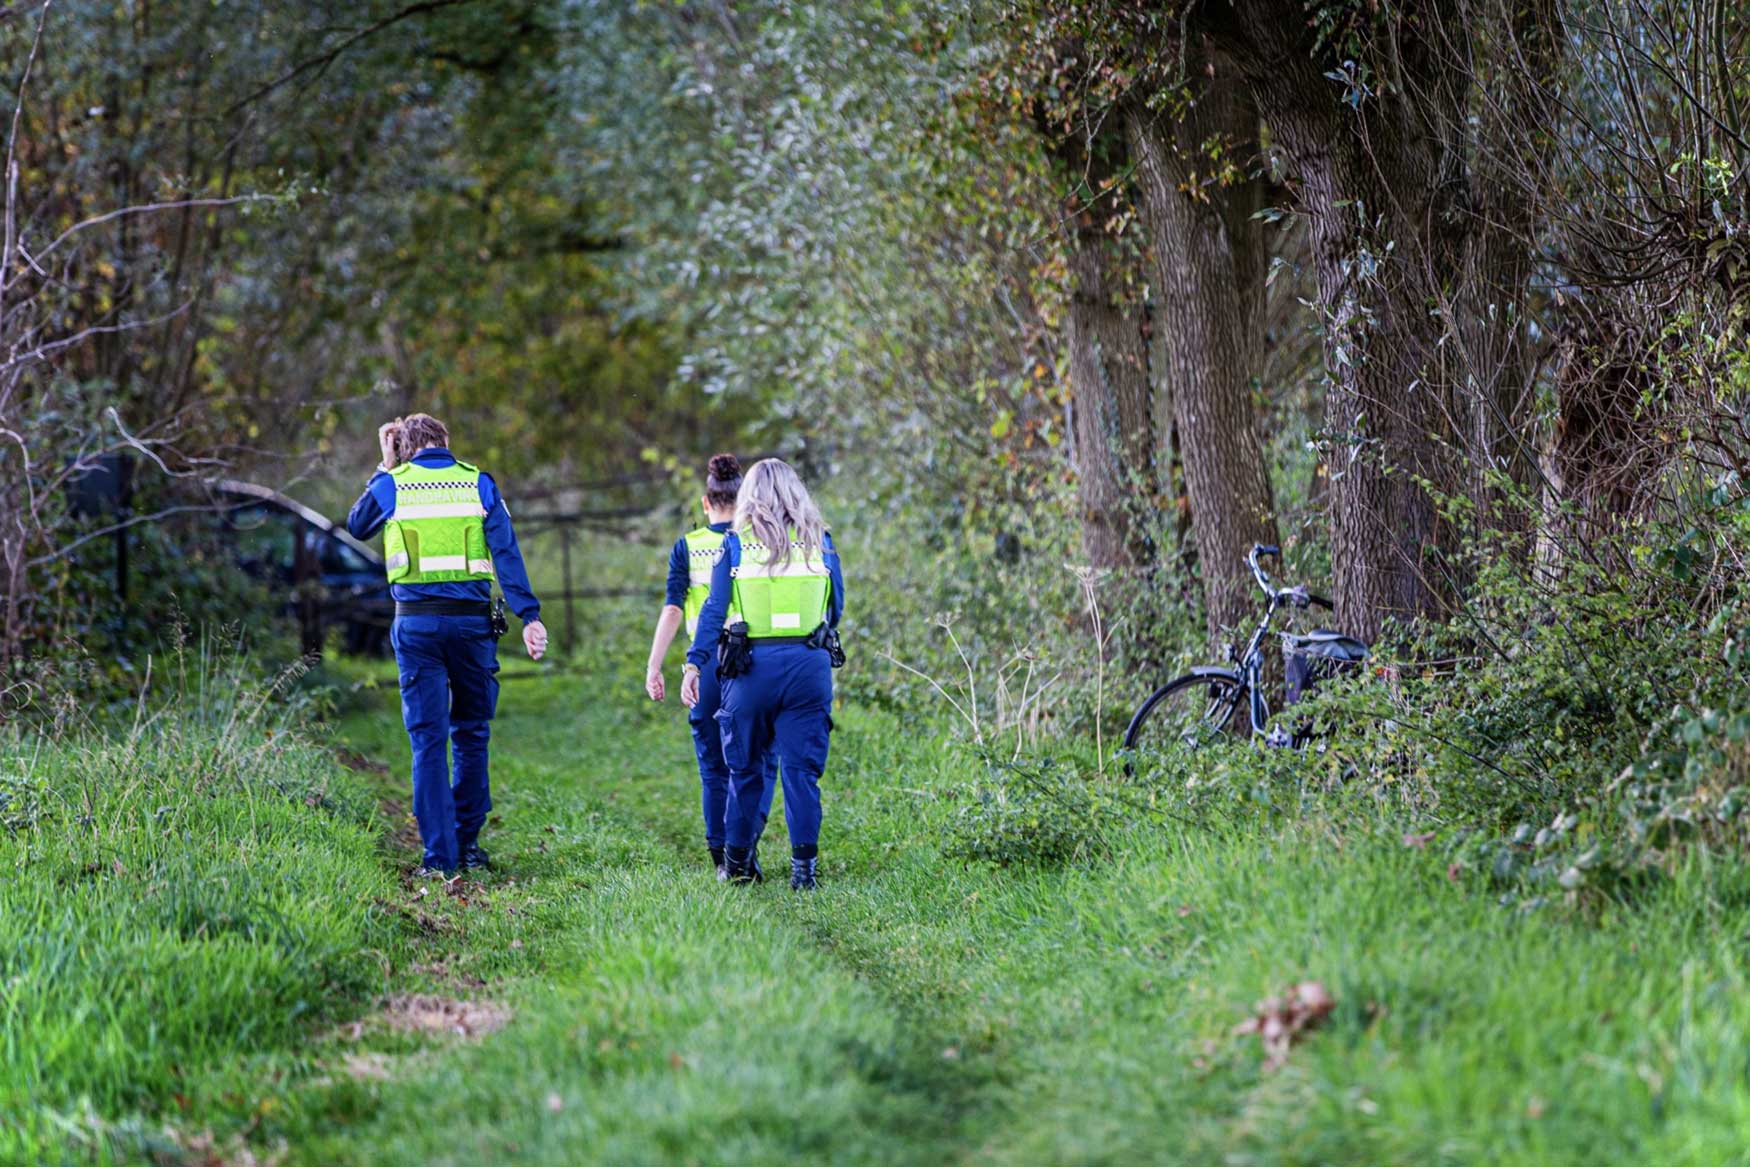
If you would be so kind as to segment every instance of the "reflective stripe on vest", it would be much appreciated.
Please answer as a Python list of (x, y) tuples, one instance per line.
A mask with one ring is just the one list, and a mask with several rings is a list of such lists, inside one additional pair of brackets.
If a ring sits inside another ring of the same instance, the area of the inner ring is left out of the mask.
[(808, 635), (824, 621), (831, 594), (831, 576), (820, 547), (809, 551), (792, 538), (790, 562), (774, 562), (769, 548), (750, 540), (742, 543), (740, 563), (731, 569), (733, 585), (729, 622), (745, 621), (750, 639)]
[(688, 554), (689, 585), (686, 593), (684, 611), (687, 634), (691, 639), (695, 636), (699, 618), (709, 593), (709, 588), (714, 568), (722, 547), (724, 533), (705, 527), (688, 532), (684, 537)]
[(479, 493), (481, 474), (474, 466), (459, 461), (447, 467), (429, 468), (409, 460), (389, 471), (395, 483), (395, 507), (385, 527), (385, 565), (390, 583), (411, 584), (493, 579), (495, 573), (484, 535), (484, 512)]

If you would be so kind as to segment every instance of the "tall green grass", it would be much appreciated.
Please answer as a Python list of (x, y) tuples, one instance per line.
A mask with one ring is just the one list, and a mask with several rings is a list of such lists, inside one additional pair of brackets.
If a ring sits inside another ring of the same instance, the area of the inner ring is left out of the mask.
[(0, 736), (0, 1020), (0, 1160), (11, 1162), (108, 1161), (129, 1158), (163, 1142), (156, 1132), (169, 1118), (248, 1105), (249, 1084), (223, 1080), (253, 1055), (294, 1046), (320, 1019), (357, 1008), (356, 999), (382, 983), (380, 950), (394, 941), (393, 930), (374, 905), (393, 884), (377, 855), (366, 792), (336, 781), (340, 767), (298, 729), (312, 710), (293, 692), (292, 673), (266, 684), (253, 681), (244, 662), (218, 657), (209, 646), (178, 652), (162, 665), (130, 716), (117, 724), (75, 719), (73, 727), (17, 723)]
[[(1408, 841), (1390, 812), (1343, 804), (1212, 827), (1171, 822), (1112, 823), (1097, 854), (1076, 861), (967, 862), (955, 856), (967, 814), (990, 775), (978, 754), (879, 714), (844, 710), (827, 777), (822, 891), (800, 897), (775, 884), (741, 892), (714, 884), (698, 850), (690, 752), (678, 712), (634, 704), (639, 677), (630, 669), (508, 689), (496, 735), (499, 860), (539, 911), (539, 926), (493, 918), (456, 947), (469, 968), (494, 969), (518, 1016), (505, 1031), (375, 1081), (309, 1096), (278, 1131), (298, 1163), (911, 1163), (1184, 1165), (1742, 1163), (1750, 1093), (1741, 1050), (1750, 1047), (1744, 940), (1750, 869), (1739, 856), (1701, 851), (1633, 899), (1552, 898), (1536, 909), (1501, 901), (1483, 871), (1451, 868), (1446, 838)], [(1338, 1006), (1274, 1071), (1254, 1038), (1231, 1033), (1261, 999), (1302, 978), (1324, 982)], [(401, 749), (386, 705), (348, 720), (346, 732), (390, 758)], [(526, 960), (508, 963), (499, 955), (510, 935), (529, 938)], [(783, 854), (776, 817), (767, 853)]]
[[(1031, 827), (979, 811), (994, 774), (980, 753), (885, 713), (843, 709), (827, 776), (822, 890), (722, 887), (703, 860), (690, 744), (678, 709), (643, 702), (635, 653), (615, 652), (621, 664), (507, 683), (494, 733), (494, 871), (462, 898), (418, 901), (431, 924), (415, 941), (390, 920), (410, 899), (370, 826), (369, 793), (286, 721), (307, 715), (211, 664), (119, 724), (53, 742), (14, 731), (3, 751), (5, 1002), (0, 1160), (177, 1164), (196, 1133), (295, 1164), (1042, 1164), (1743, 1164), (1750, 1121), (1749, 863), (1703, 846), (1632, 890), (1509, 899), (1448, 835), (1408, 837), (1393, 808), (1336, 788), (1281, 812), (1195, 821), (1110, 815), (1094, 847), (966, 848), (968, 832)], [(506, 1027), (476, 1040), (338, 1027), (386, 988), (490, 999), (509, 1015)], [(1231, 1032), (1260, 999), (1304, 978), (1327, 985), (1337, 1008), (1272, 1070), (1252, 1037)], [(353, 666), (370, 679), (339, 728), (350, 743), (405, 774), (406, 748), (386, 668)], [(781, 868), (782, 832), (775, 818), (766, 853)]]

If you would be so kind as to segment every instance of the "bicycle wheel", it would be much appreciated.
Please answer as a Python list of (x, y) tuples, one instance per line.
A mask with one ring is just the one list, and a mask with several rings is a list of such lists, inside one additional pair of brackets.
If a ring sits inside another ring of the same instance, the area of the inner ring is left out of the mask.
[(1249, 731), (1249, 713), (1244, 707), (1245, 689), (1235, 673), (1213, 670), (1181, 676), (1158, 689), (1135, 711), (1125, 734), (1124, 745), (1129, 754), (1125, 768), (1133, 770), (1135, 760), (1194, 750), (1217, 741), (1230, 740)]

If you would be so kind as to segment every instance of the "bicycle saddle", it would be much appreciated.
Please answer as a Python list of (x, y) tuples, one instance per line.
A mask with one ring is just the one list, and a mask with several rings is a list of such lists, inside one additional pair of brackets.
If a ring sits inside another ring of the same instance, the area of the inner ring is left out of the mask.
[(1370, 646), (1364, 642), (1341, 633), (1329, 630), (1316, 629), (1304, 634), (1282, 633), (1282, 639), (1286, 647), (1294, 651), (1304, 651), (1312, 655), (1329, 657), (1341, 660), (1358, 661), (1364, 659), (1370, 651)]

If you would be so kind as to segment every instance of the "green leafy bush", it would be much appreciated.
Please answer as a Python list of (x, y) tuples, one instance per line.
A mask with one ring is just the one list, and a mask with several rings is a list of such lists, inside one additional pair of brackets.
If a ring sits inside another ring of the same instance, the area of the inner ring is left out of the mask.
[(1002, 761), (986, 756), (986, 776), (963, 792), (967, 803), (950, 823), (946, 850), (951, 856), (1006, 866), (1057, 866), (1103, 853), (1107, 845), (1105, 833), (1122, 815), (1122, 807), (1113, 792), (1068, 761), (1048, 758), (1024, 761)]

